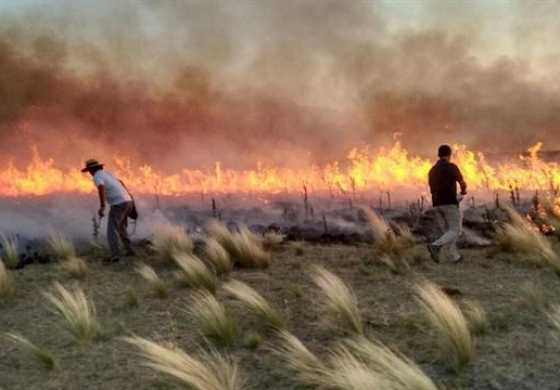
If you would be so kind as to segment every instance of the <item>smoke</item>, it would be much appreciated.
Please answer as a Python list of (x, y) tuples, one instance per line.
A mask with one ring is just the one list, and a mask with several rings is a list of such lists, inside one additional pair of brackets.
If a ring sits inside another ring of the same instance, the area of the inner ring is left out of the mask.
[[(35, 2), (7, 9), (0, 18), (0, 158), (23, 164), (29, 161), (33, 144), (43, 156), (54, 157), (59, 165), (74, 166), (91, 156), (108, 161), (121, 156), (165, 170), (176, 171), (184, 167), (206, 166), (218, 160), (234, 168), (253, 166), (257, 161), (287, 165), (299, 165), (341, 158), (352, 145), (390, 143), (397, 132), (405, 146), (418, 153), (431, 153), (436, 144), (457, 142), (488, 151), (517, 152), (540, 140), (552, 148), (559, 147), (560, 95), (549, 71), (554, 58), (548, 50), (528, 50), (541, 42), (542, 34), (523, 35), (528, 25), (516, 16), (527, 11), (523, 3), (487, 15), (466, 4), (443, 8), (440, 1), (426, 7), (424, 16), (415, 25), (397, 24), (383, 3), (326, 1), (143, 1), (69, 1)], [(497, 38), (487, 30), (472, 27), (502, 13), (510, 15), (519, 51), (501, 50), (501, 40), (490, 46), (486, 38)], [(530, 14), (534, 20), (553, 11), (536, 6)], [(553, 18), (541, 30), (553, 28)]]

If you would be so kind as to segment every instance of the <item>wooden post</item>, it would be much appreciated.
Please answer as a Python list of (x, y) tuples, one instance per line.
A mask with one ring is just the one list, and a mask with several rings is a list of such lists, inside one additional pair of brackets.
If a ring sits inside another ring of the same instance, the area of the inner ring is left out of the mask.
[(212, 214), (213, 218), (217, 218), (217, 211), (216, 202), (214, 198), (213, 197), (211, 201), (212, 203)]

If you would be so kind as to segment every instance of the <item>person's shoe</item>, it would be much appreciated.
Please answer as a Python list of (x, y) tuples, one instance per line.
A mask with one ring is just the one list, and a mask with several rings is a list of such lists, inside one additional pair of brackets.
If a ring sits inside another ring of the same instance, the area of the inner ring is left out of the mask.
[(462, 262), (464, 259), (464, 258), (461, 254), (457, 259), (453, 260), (452, 261), (453, 264), (457, 264)]
[(427, 247), (431, 257), (434, 262), (438, 264), (440, 263), (439, 256), (441, 249), (441, 247), (432, 244), (428, 244)]

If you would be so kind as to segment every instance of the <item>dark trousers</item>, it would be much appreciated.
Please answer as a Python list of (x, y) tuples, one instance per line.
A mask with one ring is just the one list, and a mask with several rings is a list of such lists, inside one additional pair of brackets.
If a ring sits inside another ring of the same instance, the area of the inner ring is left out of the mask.
[(128, 222), (127, 224), (128, 216), (133, 206), (133, 202), (124, 202), (110, 207), (107, 229), (107, 236), (110, 250), (112, 256), (119, 256), (119, 238), (126, 250), (130, 250), (131, 248), (127, 230)]

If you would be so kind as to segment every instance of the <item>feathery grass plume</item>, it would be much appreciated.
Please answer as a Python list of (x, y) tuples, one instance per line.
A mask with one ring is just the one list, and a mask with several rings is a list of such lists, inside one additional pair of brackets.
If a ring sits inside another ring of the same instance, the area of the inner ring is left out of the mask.
[(3, 261), (0, 259), (0, 297), (8, 297), (14, 295), (15, 291), (15, 285), (12, 277), (9, 273), (5, 266)]
[(237, 332), (236, 323), (228, 314), (225, 306), (216, 299), (213, 295), (206, 291), (201, 291), (194, 294), (191, 305), (188, 311), (197, 322), (203, 336), (218, 345), (223, 346), (229, 346), (234, 342)]
[(321, 291), (324, 297), (322, 302), (332, 321), (342, 329), (350, 333), (359, 334), (363, 334), (363, 324), (356, 297), (352, 291), (340, 278), (321, 266), (316, 265), (312, 267), (312, 279), (314, 283)]
[(231, 280), (224, 285), (224, 290), (248, 307), (263, 323), (275, 329), (283, 329), (285, 324), (283, 319), (279, 312), (261, 295), (255, 290), (253, 288), (242, 282), (237, 280)]
[(150, 240), (151, 243), (150, 248), (163, 260), (172, 262), (174, 253), (191, 253), (195, 247), (191, 237), (182, 226), (170, 224), (159, 224), (154, 226)]
[(262, 241), (263, 243), (263, 247), (270, 250), (275, 249), (281, 245), (284, 241), (286, 236), (283, 234), (279, 232), (275, 231), (269, 231), (264, 234)]
[(373, 370), (362, 360), (353, 355), (346, 347), (340, 347), (332, 353), (329, 358), (330, 369), (324, 373), (324, 384), (329, 388), (349, 390), (392, 389), (389, 383), (383, 381), (379, 374)]
[(365, 362), (369, 368), (375, 372), (379, 377), (381, 382), (387, 384), (379, 388), (384, 388), (393, 390), (438, 390), (433, 382), (412, 360), (401, 354), (392, 350), (378, 341), (371, 341), (362, 336), (358, 338), (346, 341), (346, 344), (350, 350)]
[(549, 320), (556, 330), (560, 332), (560, 305), (555, 304), (557, 305), (552, 305), (550, 309), (548, 310), (546, 314)]
[(220, 221), (216, 220), (212, 220), (208, 222), (206, 229), (208, 233), (209, 237), (215, 239), (231, 256), (235, 255), (236, 251), (236, 246), (234, 237), (232, 232), (228, 229), (226, 225)]
[(499, 247), (503, 250), (509, 252), (535, 256), (555, 271), (560, 273), (560, 259), (553, 249), (549, 241), (545, 237), (514, 209), (510, 207), (505, 207), (508, 213), (511, 221), (498, 229), (496, 239)]
[(62, 233), (58, 232), (51, 232), (48, 239), (48, 245), (53, 255), (58, 259), (63, 260), (72, 257), (76, 256), (76, 251), (74, 246), (71, 240), (67, 239)]
[(304, 255), (305, 251), (305, 242), (303, 241), (294, 241), (290, 243), (290, 246), (294, 252), (296, 256), (300, 256)]
[(370, 208), (365, 206), (361, 207), (361, 209), (365, 215), (372, 235), (374, 250), (379, 256), (389, 256), (395, 259), (403, 257), (415, 244), (416, 240), (408, 227), (404, 226), (397, 226), (397, 233), (391, 228), (387, 222)]
[(233, 265), (231, 261), (229, 253), (226, 250), (215, 238), (210, 237), (206, 239), (205, 243), (204, 254), (205, 259), (210, 262), (216, 273), (220, 275), (224, 275), (230, 273), (232, 269)]
[(178, 275), (179, 280), (187, 286), (193, 288), (202, 288), (214, 293), (216, 292), (218, 281), (214, 272), (209, 269), (199, 258), (194, 255), (183, 253), (177, 253), (173, 255), (175, 263), (179, 266), (181, 270)]
[(246, 226), (242, 226), (239, 230), (240, 231), (233, 234), (235, 247), (235, 251), (233, 255), (239, 265), (239, 266), (249, 268), (265, 268), (269, 266), (270, 262), (270, 254), (265, 251), (262, 244), (262, 241), (249, 230)]
[(96, 314), (94, 304), (86, 296), (83, 290), (78, 287), (68, 290), (56, 281), (53, 285), (53, 292), (45, 292), (44, 295), (53, 306), (56, 313), (62, 316), (65, 321), (64, 324), (71, 334), (79, 341), (86, 342), (92, 340), (100, 334), (100, 326), (96, 318)]
[(144, 264), (137, 265), (136, 271), (147, 283), (150, 289), (156, 297), (161, 298), (168, 298), (168, 291), (167, 287), (163, 281), (159, 277), (152, 267), (148, 265)]
[(88, 271), (88, 267), (86, 263), (82, 258), (75, 256), (70, 256), (60, 264), (60, 268), (70, 276), (79, 279), (83, 278), (87, 275)]
[(2, 255), (1, 259), (4, 263), (6, 267), (11, 268), (15, 268), (19, 261), (18, 250), (18, 240), (16, 236), (11, 236), (9, 237), (3, 234), (0, 237), (0, 244), (2, 248)]
[(134, 288), (130, 287), (126, 289), (126, 302), (127, 306), (131, 307), (135, 307), (139, 306), (139, 299)]
[(486, 312), (482, 306), (478, 302), (472, 301), (465, 301), (464, 304), (464, 312), (468, 320), (470, 327), (471, 331), (475, 334), (483, 334), (487, 332), (490, 326), (490, 324)]
[(47, 350), (43, 348), (39, 347), (23, 336), (15, 333), (5, 333), (5, 337), (21, 348), (21, 349), (32, 356), (43, 365), (46, 369), (51, 370), (56, 367), (56, 362), (52, 354)]
[(435, 284), (426, 281), (415, 286), (418, 302), (424, 310), (429, 321), (437, 333), (438, 340), (442, 354), (442, 358), (452, 361), (455, 369), (459, 370), (471, 361), (474, 356), (474, 342), (466, 319), (459, 307)]
[(230, 358), (217, 352), (203, 353), (198, 358), (188, 354), (179, 348), (173, 349), (140, 337), (128, 337), (123, 340), (138, 348), (145, 360), (144, 365), (162, 373), (172, 376), (190, 389), (197, 390), (241, 390), (246, 389), (246, 382), (236, 362)]
[(324, 384), (325, 372), (330, 371), (298, 338), (291, 333), (285, 330), (278, 333), (280, 346), (272, 348), (273, 353), (281, 358), (287, 367), (296, 373), (298, 380), (303, 383), (311, 386)]

